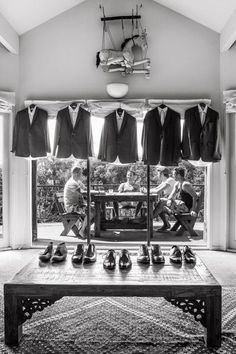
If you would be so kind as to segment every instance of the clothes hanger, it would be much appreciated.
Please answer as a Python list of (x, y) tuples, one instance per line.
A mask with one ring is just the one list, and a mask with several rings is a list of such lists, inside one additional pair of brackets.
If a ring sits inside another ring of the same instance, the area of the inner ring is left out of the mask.
[(70, 106), (74, 111), (77, 107), (77, 102), (72, 102), (70, 105)]
[(116, 110), (118, 115), (121, 116), (122, 115), (124, 110), (121, 108), (121, 102), (120, 105), (117, 109), (118, 110)]
[(34, 104), (30, 104), (29, 109), (30, 107), (30, 111), (34, 111), (32, 110), (37, 106)]
[(158, 106), (162, 109), (163, 109), (167, 107), (163, 102), (162, 100), (162, 103)]
[(203, 102), (200, 102), (199, 104), (202, 109), (204, 109), (206, 106), (207, 105)]

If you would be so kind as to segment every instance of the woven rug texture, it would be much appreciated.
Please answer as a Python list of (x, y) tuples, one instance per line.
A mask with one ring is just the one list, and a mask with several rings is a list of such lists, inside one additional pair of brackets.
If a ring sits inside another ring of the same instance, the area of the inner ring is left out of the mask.
[(223, 288), (223, 296), (222, 347), (218, 349), (206, 349), (204, 342), (202, 325), (195, 321), (192, 315), (184, 313), (178, 308), (172, 305), (162, 298), (125, 298), (115, 297), (111, 298), (91, 297), (64, 297), (51, 306), (46, 308), (41, 312), (36, 312), (30, 320), (25, 322), (23, 326), (23, 336), (18, 347), (9, 347), (4, 344), (4, 318), (2, 288), (1, 290), (0, 303), (0, 353), (44, 354), (51, 353), (65, 354), (69, 353), (88, 354), (98, 354), (102, 353), (113, 354), (152, 353), (159, 354), (202, 354), (207, 353), (236, 354), (236, 288)]

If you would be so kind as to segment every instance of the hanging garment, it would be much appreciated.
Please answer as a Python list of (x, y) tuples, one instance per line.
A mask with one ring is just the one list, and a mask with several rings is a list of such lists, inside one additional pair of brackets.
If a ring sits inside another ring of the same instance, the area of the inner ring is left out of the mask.
[(207, 162), (216, 162), (221, 159), (220, 146), (219, 116), (218, 112), (215, 111), (208, 106), (205, 112), (205, 117), (201, 112), (199, 106), (195, 106), (185, 111), (185, 116), (183, 129), (182, 150), (182, 155), (183, 159), (196, 160), (202, 159), (202, 161)]
[(105, 120), (101, 136), (100, 143), (98, 158), (103, 161), (114, 162), (118, 156), (120, 163), (129, 163), (136, 162), (138, 159), (137, 134), (137, 126), (136, 119), (125, 111), (124, 112), (120, 126), (117, 117), (116, 111), (113, 112), (104, 118)]
[(28, 107), (18, 112), (15, 119), (13, 133), (13, 139), (12, 148), (11, 152), (15, 153), (16, 156), (27, 157), (42, 157), (47, 155), (47, 153), (50, 153), (50, 144), (48, 130), (48, 112), (35, 106), (35, 113), (29, 114)]
[(59, 158), (66, 158), (72, 155), (77, 158), (86, 159), (90, 156), (93, 156), (93, 142), (91, 126), (90, 113), (79, 106), (78, 114), (74, 126), (73, 126), (68, 106), (58, 112), (56, 120), (56, 125), (54, 138), (53, 155)]
[(142, 139), (143, 155), (142, 159), (146, 164), (155, 165), (159, 164), (165, 166), (177, 166), (181, 155), (181, 151), (180, 149), (181, 145), (180, 124), (180, 114), (171, 109), (167, 107), (166, 112), (159, 112), (159, 107), (157, 107), (149, 111), (148, 111), (144, 119), (143, 129), (142, 134)]

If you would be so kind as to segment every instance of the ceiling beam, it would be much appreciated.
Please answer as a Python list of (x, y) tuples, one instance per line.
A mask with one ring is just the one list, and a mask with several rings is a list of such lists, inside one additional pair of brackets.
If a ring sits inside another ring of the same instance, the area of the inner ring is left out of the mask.
[(0, 12), (0, 43), (11, 53), (19, 55), (19, 36), (7, 21), (2, 15)]
[(221, 52), (223, 52), (229, 50), (236, 40), (236, 9), (224, 27), (221, 33), (220, 38), (220, 48)]

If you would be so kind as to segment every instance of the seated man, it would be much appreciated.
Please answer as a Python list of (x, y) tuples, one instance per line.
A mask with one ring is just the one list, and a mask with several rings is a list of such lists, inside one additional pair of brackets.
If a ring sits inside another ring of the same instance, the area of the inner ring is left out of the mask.
[[(168, 196), (170, 195), (173, 190), (175, 184), (175, 180), (171, 177), (170, 176), (170, 172), (168, 168), (159, 168), (159, 178), (161, 179), (161, 183), (156, 187), (150, 189), (150, 193), (155, 193), (158, 195), (163, 195), (163, 197), (159, 199), (159, 200), (155, 207), (153, 215), (156, 217), (159, 215), (163, 222), (163, 226), (156, 231), (162, 232), (170, 228), (171, 225), (169, 223), (164, 212), (163, 211), (163, 207), (166, 205)], [(147, 192), (146, 188), (142, 188), (141, 191), (143, 192)]]
[[(130, 192), (134, 191), (132, 192), (138, 191), (138, 187), (134, 184), (134, 174), (132, 171), (128, 170), (126, 176), (126, 182), (121, 183), (118, 189), (118, 190), (119, 193)], [(114, 212), (115, 210), (115, 216), (118, 217), (119, 215), (119, 213), (118, 208), (119, 210), (118, 202), (113, 202)], [(122, 203), (122, 208), (127, 209), (135, 208), (131, 203)], [(139, 212), (142, 205), (142, 202), (139, 202), (136, 207), (135, 215), (136, 217), (138, 213)]]
[(191, 183), (185, 180), (185, 169), (180, 167), (176, 167), (173, 174), (176, 182), (172, 192), (169, 196), (166, 205), (172, 213), (184, 213), (189, 212), (194, 217), (198, 216), (197, 215), (196, 211), (198, 195), (197, 195), (192, 186)]
[[(74, 166), (71, 170), (71, 175), (70, 179), (66, 183), (64, 189), (64, 204), (66, 212), (77, 212), (82, 214), (86, 214), (86, 209), (87, 205), (85, 201), (81, 192), (85, 190), (85, 187), (81, 180), (82, 176), (82, 169), (78, 166)], [(81, 228), (80, 227), (81, 223), (79, 219), (75, 224), (79, 230), (79, 234), (83, 239), (86, 238), (87, 215), (86, 215)], [(94, 216), (94, 212), (95, 211), (91, 210), (91, 220)]]

